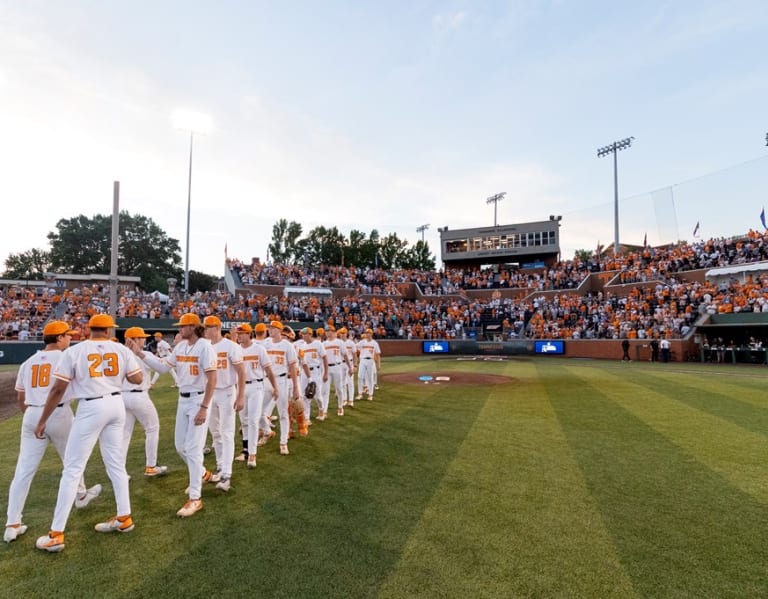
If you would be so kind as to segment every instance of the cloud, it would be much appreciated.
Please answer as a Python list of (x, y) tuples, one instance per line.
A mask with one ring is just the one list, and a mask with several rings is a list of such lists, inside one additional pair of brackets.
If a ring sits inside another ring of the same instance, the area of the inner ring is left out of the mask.
[(465, 11), (459, 11), (451, 14), (441, 14), (435, 15), (432, 19), (432, 24), (435, 31), (441, 34), (457, 29), (464, 23), (468, 15)]

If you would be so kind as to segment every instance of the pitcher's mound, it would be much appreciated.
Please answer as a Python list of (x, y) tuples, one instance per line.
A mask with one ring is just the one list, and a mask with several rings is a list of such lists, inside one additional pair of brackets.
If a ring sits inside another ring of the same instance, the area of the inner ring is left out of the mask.
[(498, 384), (513, 383), (515, 379), (507, 376), (464, 372), (422, 372), (418, 373), (408, 373), (386, 374), (379, 375), (382, 381), (388, 381), (396, 383), (411, 384), (451, 384), (458, 385), (485, 384)]

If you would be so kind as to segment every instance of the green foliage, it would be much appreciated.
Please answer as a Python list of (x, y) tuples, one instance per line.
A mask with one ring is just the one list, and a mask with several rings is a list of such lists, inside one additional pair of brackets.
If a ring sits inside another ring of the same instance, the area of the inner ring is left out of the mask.
[(3, 278), (18, 279), (43, 280), (45, 272), (50, 271), (51, 262), (50, 257), (50, 253), (40, 249), (35, 248), (18, 254), (11, 254), (6, 258), (5, 263), (6, 270), (3, 274)]
[(304, 265), (341, 265), (374, 268), (408, 268), (433, 269), (436, 261), (425, 242), (419, 241), (413, 247), (393, 233), (382, 238), (377, 230), (373, 229), (368, 236), (362, 231), (354, 229), (350, 232), (348, 240), (336, 227), (317, 226), (304, 237), (300, 239), (302, 228), (300, 224), (281, 219), (274, 224), (272, 242), (268, 245), (271, 260), (278, 263), (290, 263)]
[(302, 226), (294, 221), (289, 222), (284, 219), (279, 219), (273, 226), (273, 232), (272, 241), (268, 246), (271, 258), (274, 262), (286, 264), (301, 260), (301, 249), (298, 242), (302, 232)]
[(577, 249), (574, 254), (574, 258), (586, 263), (588, 261), (594, 256), (594, 251), (583, 249)]
[[(167, 289), (166, 278), (179, 275), (181, 261), (179, 241), (171, 238), (150, 218), (120, 211), (118, 274), (140, 276), (144, 289)], [(48, 233), (51, 249), (50, 258), (52, 270), (77, 274), (109, 273), (111, 266), (111, 215), (96, 215), (90, 218), (80, 215), (72, 218), (58, 220), (57, 231)]]
[[(6, 596), (120, 597), (197, 596), (237, 597), (253, 587), (281, 597), (760, 597), (768, 586), (765, 524), (768, 514), (765, 377), (748, 368), (722, 365), (588, 362), (555, 358), (510, 360), (499, 362), (385, 358), (380, 390), (373, 402), (358, 402), (344, 415), (313, 424), (308, 437), (290, 441), (291, 456), (279, 456), (275, 440), (260, 448), (255, 471), (236, 462), (229, 494), (205, 484), (202, 511), (186, 521), (173, 515), (185, 500), (186, 468), (172, 446), (177, 398), (166, 375), (152, 391), (161, 419), (159, 462), (170, 467), (168, 477), (144, 479), (144, 436), (137, 426), (127, 457), (135, 531), (124, 535), (95, 533), (92, 524), (115, 513), (109, 485), (89, 508), (73, 511), (66, 530), (67, 548), (58, 556), (34, 550), (34, 539), (48, 531), (62, 465), (51, 447), (34, 480), (24, 514), (30, 531), (14, 543), (0, 546), (0, 575)], [(21, 415), (0, 423), (0, 452), (10, 458), (0, 461), (0, 502), (5, 504), (18, 446)], [(504, 375), (507, 382), (421, 384), (419, 375), (458, 372)], [(107, 483), (102, 462), (94, 454), (85, 473), (87, 484)], [(410, 375), (410, 383), (398, 384), (387, 377), (395, 373)]]
[(203, 292), (216, 290), (219, 278), (201, 272), (190, 270), (189, 273), (189, 292), (192, 293), (199, 291)]

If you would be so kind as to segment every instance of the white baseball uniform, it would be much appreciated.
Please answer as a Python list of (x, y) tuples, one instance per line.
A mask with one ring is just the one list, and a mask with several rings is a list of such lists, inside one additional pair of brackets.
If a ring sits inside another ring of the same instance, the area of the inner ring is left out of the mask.
[(290, 369), (295, 368), (297, 361), (296, 353), (292, 344), (284, 339), (276, 343), (269, 337), (264, 343), (264, 347), (270, 359), (278, 387), (278, 394), (277, 406), (280, 425), (280, 445), (286, 445), (288, 441), (288, 436), (290, 429), (290, 420), (288, 410), (288, 403), (289, 399), (287, 383)]
[(207, 415), (204, 424), (195, 425), (195, 418), (203, 402), (207, 380), (206, 372), (216, 371), (216, 355), (209, 341), (203, 338), (198, 338), (191, 344), (186, 340), (182, 340), (175, 346), (171, 355), (162, 360), (145, 351), (143, 360), (152, 368), (164, 373), (174, 367), (178, 379), (179, 393), (175, 429), (175, 447), (180, 456), (187, 465), (189, 473), (189, 500), (200, 500), (202, 488), (202, 479), (205, 473), (203, 461), (203, 451), (207, 434)]
[(133, 353), (124, 346), (109, 340), (89, 340), (74, 345), (64, 352), (54, 371), (54, 377), (69, 383), (71, 396), (79, 401), (78, 407), (66, 446), (63, 470), (51, 530), (64, 531), (76, 496), (79, 483), (96, 442), (100, 444), (101, 455), (114, 490), (118, 516), (131, 514), (128, 477), (123, 459), (123, 432), (125, 420), (125, 407), (121, 397), (121, 389), (126, 377), (139, 373), (141, 369)]
[[(334, 387), (338, 404), (338, 410), (342, 412), (346, 396), (344, 382), (344, 378), (348, 373), (346, 350), (340, 339), (337, 338), (332, 340), (325, 340), (324, 345), (328, 360), (329, 384), (332, 383)], [(330, 389), (328, 394), (323, 400), (325, 404), (322, 411), (327, 412), (330, 401)]]
[(242, 347), (246, 381), (245, 396), (247, 407), (246, 425), (243, 432), (244, 438), (248, 440), (248, 453), (256, 456), (259, 436), (259, 430), (263, 417), (263, 404), (265, 392), (265, 373), (264, 368), (272, 365), (268, 355), (262, 344), (253, 342), (248, 347)]
[[(304, 339), (300, 339), (294, 344), (301, 363), (306, 364), (310, 372), (308, 378), (303, 368), (299, 368), (300, 378), (300, 385), (302, 394), (308, 383), (311, 380), (315, 382), (317, 387), (317, 392), (314, 399), (319, 409), (322, 409), (322, 403), (319, 391), (323, 383), (326, 352), (321, 340), (315, 339), (308, 343)], [(311, 407), (312, 401), (305, 398), (304, 401), (305, 411), (304, 416), (308, 422), (311, 418)]]
[(122, 389), (122, 396), (126, 410), (125, 423), (123, 437), (123, 461), (126, 461), (128, 451), (135, 423), (138, 419), (145, 432), (145, 452), (146, 466), (155, 467), (157, 463), (160, 424), (157, 410), (148, 393), (151, 369), (144, 362), (139, 361), (143, 376), (142, 384), (136, 385), (132, 384), (126, 380)]
[(364, 338), (358, 342), (357, 347), (359, 358), (358, 387), (358, 394), (367, 394), (369, 398), (373, 398), (375, 381), (374, 377), (375, 371), (375, 362), (381, 354), (379, 345), (376, 340)]
[[(61, 350), (38, 351), (21, 365), (16, 379), (15, 390), (24, 394), (25, 409), (22, 420), (19, 456), (16, 466), (14, 477), (11, 482), (8, 499), (7, 525), (22, 524), (22, 515), (31, 484), (48, 446), (52, 443), (63, 462), (67, 442), (74, 418), (70, 403), (71, 395), (67, 389), (61, 404), (56, 408), (47, 421), (45, 439), (38, 439), (35, 435), (35, 429), (46, 401), (53, 378), (53, 373), (63, 353)], [(78, 482), (77, 496), (83, 496), (87, 490), (82, 476)]]
[[(169, 357), (173, 351), (171, 345), (161, 337), (156, 344), (156, 355), (159, 359), (163, 359)], [(160, 372), (154, 371), (151, 381), (151, 385), (154, 385), (159, 378)], [(178, 384), (177, 378), (175, 370), (169, 370), (175, 384)]]
[(237, 376), (235, 366), (243, 363), (243, 351), (240, 345), (224, 337), (212, 346), (216, 354), (217, 372), (216, 388), (213, 397), (208, 423), (212, 438), (218, 470), (223, 478), (230, 478), (232, 473), (236, 424), (236, 412), (235, 408)]

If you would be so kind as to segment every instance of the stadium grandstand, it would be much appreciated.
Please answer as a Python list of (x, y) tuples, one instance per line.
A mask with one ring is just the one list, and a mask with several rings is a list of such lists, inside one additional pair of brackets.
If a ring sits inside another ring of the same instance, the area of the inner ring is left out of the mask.
[[(439, 340), (485, 344), (483, 354), (509, 343), (516, 343), (520, 353), (531, 353), (531, 341), (560, 339), (566, 343), (565, 355), (616, 358), (615, 344), (584, 344), (593, 341), (631, 340), (636, 358), (647, 359), (650, 339), (671, 339), (675, 360), (766, 361), (764, 346), (768, 348), (768, 238), (752, 230), (741, 236), (658, 247), (623, 247), (616, 257), (612, 252), (525, 267), (503, 260), (492, 265), (447, 266), (441, 271), (357, 268), (350, 266), (300, 266), (228, 259), (224, 283), (218, 290), (184, 297), (174, 290), (168, 295), (140, 291), (137, 277), (121, 277), (119, 298), (114, 314), (123, 327), (139, 321), (143, 327), (171, 333), (174, 320), (190, 309), (202, 315), (215, 314), (226, 323), (265, 322), (276, 318), (298, 326), (344, 326), (358, 333), (370, 327), (381, 341)], [(107, 280), (81, 280), (71, 275), (52, 275), (43, 282), (0, 281), (0, 339), (14, 342), (39, 341), (43, 324), (50, 318), (66, 319), (81, 336), (91, 315), (110, 310)]]

